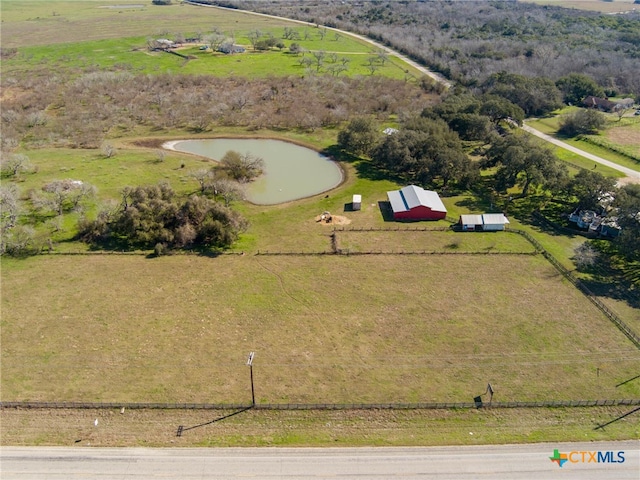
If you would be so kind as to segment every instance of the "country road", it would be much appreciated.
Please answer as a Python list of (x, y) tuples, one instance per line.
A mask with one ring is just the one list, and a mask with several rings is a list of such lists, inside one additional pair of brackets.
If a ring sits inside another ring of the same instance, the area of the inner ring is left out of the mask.
[[(212, 448), (208, 449), (172, 448), (71, 448), (49, 447), (1, 447), (0, 452), (1, 478), (5, 480), (63, 480), (150, 479), (177, 480), (204, 479), (229, 480), (242, 478), (298, 480), (309, 479), (361, 479), (371, 480), (400, 478), (404, 480), (532, 480), (608, 480), (638, 480), (640, 472), (640, 443), (636, 441), (620, 442), (598, 442), (578, 444), (530, 444), (520, 445), (372, 448)], [(556, 451), (571, 458), (561, 467), (550, 459)], [(589, 462), (589, 458), (596, 460), (598, 450), (616, 462)]]
[(620, 165), (597, 156), (581, 150), (551, 136), (537, 130), (525, 124), (521, 128), (529, 133), (555, 145), (601, 164), (615, 169), (625, 174), (627, 178), (625, 180), (629, 183), (640, 183), (640, 172)]

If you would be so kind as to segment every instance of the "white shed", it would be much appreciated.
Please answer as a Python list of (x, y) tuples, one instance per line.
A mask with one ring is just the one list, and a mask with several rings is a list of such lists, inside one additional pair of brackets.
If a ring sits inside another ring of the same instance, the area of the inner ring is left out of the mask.
[(361, 195), (357, 194), (354, 194), (352, 198), (352, 210), (355, 211), (361, 210)]
[(493, 213), (491, 214), (471, 214), (461, 215), (458, 223), (462, 230), (463, 231), (496, 231), (505, 230), (505, 225), (509, 223), (509, 222), (505, 215), (501, 213)]
[(482, 214), (483, 224), (482, 231), (498, 231), (505, 230), (506, 224), (510, 223), (506, 216), (501, 213), (493, 213), (489, 214)]
[(483, 222), (482, 215), (476, 214), (469, 214), (465, 215), (461, 215), (460, 218), (459, 223), (463, 231), (478, 231), (482, 230)]

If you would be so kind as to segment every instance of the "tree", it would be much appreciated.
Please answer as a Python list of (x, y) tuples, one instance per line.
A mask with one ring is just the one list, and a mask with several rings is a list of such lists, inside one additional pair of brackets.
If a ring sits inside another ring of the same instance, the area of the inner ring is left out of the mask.
[(24, 154), (9, 154), (7, 155), (3, 154), (0, 160), (0, 172), (3, 177), (17, 177), (21, 172), (25, 172), (31, 169), (30, 161), (28, 156)]
[(613, 205), (617, 210), (617, 223), (621, 228), (621, 232), (616, 240), (616, 244), (620, 252), (630, 261), (636, 261), (640, 260), (640, 185), (636, 184), (629, 184), (622, 187), (617, 194)]
[(579, 73), (570, 73), (570, 74), (562, 77), (556, 81), (556, 86), (559, 88), (563, 95), (563, 101), (569, 105), (579, 105), (586, 96), (604, 97), (605, 95), (604, 89), (593, 80), (593, 78), (585, 74)]
[(615, 104), (613, 108), (613, 112), (615, 112), (618, 117), (618, 121), (621, 121), (622, 117), (624, 116), (626, 112), (633, 108), (634, 102), (632, 98), (626, 98)]
[(221, 33), (215, 32), (210, 34), (205, 37), (205, 41), (209, 46), (213, 52), (217, 52), (222, 45), (225, 41), (227, 37)]
[(576, 174), (568, 183), (568, 192), (576, 198), (580, 207), (587, 210), (600, 210), (602, 207), (601, 203), (604, 198), (616, 190), (616, 179), (602, 175), (601, 173), (583, 169)]
[(294, 42), (295, 43), (291, 43), (289, 47), (289, 52), (292, 54), (297, 55), (302, 52), (303, 49), (302, 48), (299, 44)]
[(247, 223), (240, 215), (220, 203), (202, 196), (194, 195), (185, 200), (178, 199), (168, 183), (149, 186), (124, 188), (122, 192), (122, 202), (117, 211), (111, 215), (102, 213), (95, 221), (82, 220), (79, 224), (80, 236), (86, 241), (97, 244), (110, 240), (119, 241), (132, 246), (153, 248), (157, 251), (163, 251), (167, 248), (179, 248), (191, 246), (226, 248), (230, 246), (246, 228)]
[(372, 117), (357, 117), (350, 121), (345, 128), (338, 133), (338, 145), (344, 150), (359, 155), (369, 155), (380, 139), (380, 134), (377, 126)]
[(542, 77), (526, 77), (522, 75), (510, 73), (502, 72), (490, 76), (483, 85), (483, 90), (487, 93), (500, 96), (519, 106), (527, 116), (539, 116), (547, 114), (563, 105), (560, 91), (550, 79)]
[(188, 174), (199, 183), (200, 188), (200, 192), (204, 194), (210, 189), (215, 177), (214, 169), (204, 169), (199, 169)]
[(17, 187), (12, 184), (8, 185), (4, 184), (0, 186), (0, 254), (4, 253), (6, 246), (6, 240), (8, 239), (9, 233), (15, 226), (16, 228), (19, 212), (19, 192)]
[(578, 268), (586, 268), (591, 267), (596, 264), (599, 254), (597, 250), (590, 244), (585, 242), (580, 245), (574, 249), (574, 254), (573, 259)]
[(103, 155), (107, 158), (111, 158), (115, 156), (117, 154), (117, 150), (116, 149), (111, 143), (105, 142), (101, 147)]
[(522, 108), (505, 98), (495, 95), (486, 95), (481, 98), (481, 105), (479, 111), (479, 113), (486, 116), (496, 125), (505, 120), (514, 122), (521, 127), (525, 114)]
[(492, 125), (487, 116), (468, 113), (461, 113), (454, 115), (448, 123), (450, 127), (459, 134), (462, 139), (472, 141), (488, 139), (489, 134), (492, 130)]
[(40, 199), (42, 206), (47, 206), (59, 216), (68, 211), (77, 210), (84, 200), (90, 199), (95, 195), (96, 191), (95, 187), (85, 182), (66, 179), (68, 180), (56, 180), (48, 183), (43, 186), (44, 197)]
[(316, 63), (316, 71), (318, 72), (322, 66), (323, 65), (326, 54), (326, 52), (324, 51), (321, 50), (317, 51), (313, 51), (312, 54), (315, 59)]
[(558, 131), (561, 134), (570, 137), (572, 137), (583, 134), (596, 134), (604, 125), (606, 121), (604, 114), (593, 109), (581, 109), (576, 112), (568, 115), (561, 120)]
[(254, 29), (249, 32), (247, 36), (251, 44), (253, 49), (256, 50), (256, 46), (258, 41), (262, 36), (263, 35), (261, 31), (257, 29)]
[(222, 198), (226, 206), (229, 206), (232, 201), (244, 198), (244, 190), (242, 184), (227, 178), (218, 178), (213, 180), (210, 186), (210, 191), (214, 194), (215, 198)]
[(504, 137), (499, 137), (487, 152), (482, 167), (498, 167), (495, 176), (495, 188), (499, 191), (504, 191), (517, 185), (522, 186), (522, 197), (527, 196), (531, 187), (540, 185), (552, 188), (561, 183), (567, 175), (566, 168), (558, 163), (550, 149), (532, 141), (528, 136), (511, 134)]
[(235, 151), (231, 150), (226, 152), (221, 160), (221, 164), (231, 178), (241, 183), (248, 183), (262, 174), (264, 170), (264, 161), (262, 158), (249, 153), (243, 155)]
[(462, 144), (457, 134), (451, 130), (443, 120), (418, 117), (408, 120), (398, 132), (387, 136), (374, 150), (371, 155), (372, 163), (379, 168), (400, 176), (407, 181), (424, 184), (434, 183), (440, 181), (443, 189), (453, 182), (463, 185), (470, 185), (475, 179), (475, 170), (462, 148)]
[(36, 233), (33, 227), (25, 225), (17, 225), (15, 228), (0, 237), (0, 254), (6, 253), (13, 256), (21, 256), (36, 252), (38, 249), (36, 245)]

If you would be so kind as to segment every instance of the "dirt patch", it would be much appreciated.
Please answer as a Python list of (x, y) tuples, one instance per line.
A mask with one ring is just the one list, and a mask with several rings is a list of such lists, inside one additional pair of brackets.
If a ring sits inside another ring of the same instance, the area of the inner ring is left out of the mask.
[(334, 215), (326, 213), (321, 214), (315, 217), (315, 221), (320, 224), (325, 225), (346, 225), (351, 223), (350, 219), (346, 217), (338, 215)]
[(606, 137), (611, 141), (618, 144), (623, 145), (629, 145), (638, 147), (638, 151), (640, 152), (640, 129), (635, 126), (630, 126), (626, 127), (620, 127), (608, 129), (606, 132)]
[(140, 147), (151, 148), (162, 148), (162, 146), (166, 141), (166, 139), (150, 138), (152, 139), (143, 139), (133, 142), (133, 144)]

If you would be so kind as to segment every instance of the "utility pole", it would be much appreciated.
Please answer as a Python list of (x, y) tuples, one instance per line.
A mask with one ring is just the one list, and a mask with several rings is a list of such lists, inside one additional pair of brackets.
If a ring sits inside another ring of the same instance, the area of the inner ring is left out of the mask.
[(251, 391), (252, 397), (252, 406), (255, 406), (255, 394), (253, 377), (252, 364), (255, 353), (256, 352), (250, 352), (249, 357), (248, 355), (247, 365), (249, 366), (250, 370)]

